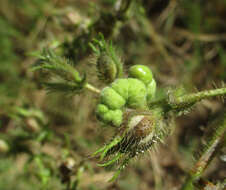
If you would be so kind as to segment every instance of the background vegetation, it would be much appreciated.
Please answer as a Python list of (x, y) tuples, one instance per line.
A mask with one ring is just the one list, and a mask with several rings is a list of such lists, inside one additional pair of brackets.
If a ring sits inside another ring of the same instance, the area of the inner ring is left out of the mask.
[[(152, 0), (122, 1), (124, 9), (117, 10), (120, 1), (108, 0), (0, 0), (0, 190), (57, 189), (67, 189), (69, 177), (74, 189), (120, 189), (124, 190), (168, 189), (180, 189), (194, 163), (194, 152), (200, 149), (200, 143), (209, 123), (216, 117), (224, 112), (225, 104), (223, 99), (216, 99), (206, 100), (196, 106), (188, 115), (179, 117), (176, 122), (175, 132), (166, 140), (165, 145), (160, 145), (157, 150), (140, 157), (127, 167), (116, 182), (112, 183), (107, 182), (114, 172), (110, 169), (97, 167), (98, 160), (89, 156), (111, 138), (113, 133), (111, 129), (101, 127), (95, 116), (95, 106), (98, 100), (96, 95), (86, 91), (80, 95), (72, 96), (56, 93), (46, 93), (41, 83), (44, 78), (49, 77), (44, 73), (31, 72), (31, 67), (37, 59), (33, 55), (45, 48), (52, 48), (60, 55), (67, 57), (81, 73), (86, 72), (88, 81), (101, 89), (104, 85), (97, 78), (93, 55), (88, 44), (102, 32), (106, 39), (112, 40), (121, 56), (126, 70), (132, 65), (137, 64), (147, 65), (152, 69), (159, 88), (178, 86), (182, 85), (191, 91), (210, 89), (224, 86), (226, 79), (226, 0), (209, 1), (199, 0)], [(218, 152), (203, 175), (203, 183), (217, 189), (216, 184), (225, 184), (226, 174), (225, 160), (226, 152), (225, 145)], [(69, 170), (64, 166), (70, 166)]]

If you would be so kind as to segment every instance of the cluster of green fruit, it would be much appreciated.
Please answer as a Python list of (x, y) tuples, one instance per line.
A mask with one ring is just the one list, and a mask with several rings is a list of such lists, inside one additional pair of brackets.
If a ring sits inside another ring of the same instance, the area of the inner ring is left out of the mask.
[(128, 78), (121, 78), (117, 79), (108, 86), (103, 89), (100, 96), (100, 102), (97, 106), (96, 112), (99, 119), (100, 120), (107, 124), (111, 124), (115, 126), (119, 126), (122, 122), (123, 118), (123, 113), (126, 108), (137, 109), (148, 109), (148, 102), (154, 98), (156, 90), (156, 83), (153, 77), (151, 70), (147, 66), (141, 65), (133, 65), (129, 70)]

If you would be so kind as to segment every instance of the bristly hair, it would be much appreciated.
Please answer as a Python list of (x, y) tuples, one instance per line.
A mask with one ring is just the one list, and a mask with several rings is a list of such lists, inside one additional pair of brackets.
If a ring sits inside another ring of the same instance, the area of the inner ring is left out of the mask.
[(93, 39), (93, 42), (88, 44), (94, 53), (94, 55), (96, 58), (96, 62), (97, 74), (100, 80), (103, 81), (108, 84), (114, 81), (115, 79), (123, 76), (123, 64), (120, 57), (116, 51), (116, 48), (113, 46), (112, 42), (106, 42), (103, 35), (101, 34), (100, 33), (97, 39)]
[(70, 61), (55, 54), (52, 50), (48, 49), (44, 49), (42, 53), (35, 55), (40, 59), (33, 65), (32, 70), (36, 71), (37, 70), (43, 70), (48, 71), (48, 72), (52, 77), (52, 81), (50, 82), (43, 82), (43, 84), (49, 92), (61, 92), (65, 94), (73, 95), (74, 94), (79, 94), (84, 88), (85, 83), (86, 85), (86, 76), (85, 74), (81, 77), (79, 73), (72, 65)]

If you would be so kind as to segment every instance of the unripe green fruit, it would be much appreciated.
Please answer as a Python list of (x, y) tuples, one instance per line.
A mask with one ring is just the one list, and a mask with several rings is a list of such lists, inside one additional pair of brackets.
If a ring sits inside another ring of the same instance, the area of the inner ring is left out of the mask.
[(97, 106), (96, 113), (100, 120), (101, 120), (105, 123), (111, 123), (115, 126), (119, 126), (121, 124), (122, 120), (122, 116), (123, 114), (121, 110), (119, 109), (113, 110), (109, 110), (108, 107), (103, 104), (98, 104)]
[(111, 86), (114, 90), (124, 98), (126, 102), (126, 106), (130, 108), (144, 108), (146, 105), (146, 99), (147, 91), (145, 86), (144, 83), (137, 79), (132, 78), (128, 78), (126, 79), (119, 79), (112, 83)]
[(96, 110), (97, 113), (99, 114), (103, 114), (109, 111), (109, 110), (107, 106), (103, 104), (98, 104)]
[(114, 82), (111, 85), (111, 87), (107, 87), (102, 90), (100, 100), (100, 104), (98, 104), (97, 108), (96, 113), (99, 119), (106, 123), (111, 123), (116, 126), (120, 125), (122, 121), (122, 110), (124, 106), (128, 107), (129, 108), (146, 108), (147, 104), (147, 99), (146, 101), (147, 93), (147, 88), (143, 82), (137, 79), (132, 78), (128, 78), (126, 79), (118, 79)]
[(129, 77), (134, 78), (136, 78), (142, 81), (142, 83), (143, 81), (145, 85), (149, 84), (152, 80), (153, 76), (151, 70), (150, 71), (149, 67), (142, 65), (135, 65), (131, 67), (130, 66), (129, 73)]
[(147, 91), (145, 86), (144, 83), (137, 79), (129, 78), (128, 79), (129, 86), (128, 91), (128, 99), (127, 104), (129, 108), (145, 108), (147, 104), (146, 98), (147, 94)]
[(147, 102), (149, 102), (155, 97), (156, 87), (156, 83), (154, 79), (147, 85)]
[(118, 79), (114, 81), (111, 85), (112, 89), (113, 89), (119, 94), (127, 101), (128, 97), (128, 93), (129, 93), (128, 89), (129, 87), (129, 83), (128, 79)]
[(122, 110), (125, 107), (135, 109), (147, 109), (147, 101), (150, 101), (154, 97), (156, 89), (156, 85), (155, 81), (152, 77), (152, 72), (148, 67), (141, 65), (136, 65), (131, 67), (129, 71), (129, 75), (131, 78), (122, 79), (118, 79), (111, 83), (110, 87), (107, 87), (102, 90), (100, 98), (100, 103), (97, 107), (96, 113), (99, 119), (105, 123), (112, 124), (116, 126), (120, 126), (122, 119)]
[(122, 121), (123, 115), (122, 111), (119, 109), (115, 110), (110, 110), (106, 113), (103, 115), (103, 121), (108, 122), (106, 123), (110, 123), (111, 122), (114, 126), (118, 126), (120, 125)]
[(101, 103), (105, 104), (107, 107), (114, 110), (115, 109), (119, 109), (125, 105), (126, 101), (124, 98), (113, 89), (109, 87), (107, 87), (103, 89), (101, 93)]

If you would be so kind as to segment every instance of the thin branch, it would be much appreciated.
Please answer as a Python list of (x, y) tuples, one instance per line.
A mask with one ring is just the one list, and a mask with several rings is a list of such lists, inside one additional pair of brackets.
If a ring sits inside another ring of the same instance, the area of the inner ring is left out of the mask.
[(184, 184), (181, 189), (182, 190), (186, 190), (193, 189), (193, 183), (199, 179), (207, 167), (214, 156), (221, 147), (222, 141), (220, 140), (224, 140), (226, 129), (226, 114), (225, 109), (223, 113), (215, 119), (209, 126), (210, 131), (207, 131), (206, 135), (206, 139), (205, 139), (207, 143), (202, 145), (204, 147), (199, 157), (190, 172)]
[(83, 87), (91, 91), (92, 92), (99, 94), (100, 94), (101, 91), (99, 89), (88, 83), (85, 83), (87, 84)]
[(185, 107), (188, 105), (192, 105), (197, 102), (202, 101), (200, 100), (210, 98), (212, 97), (226, 95), (226, 88), (218, 88), (220, 89), (207, 90), (196, 93), (188, 94), (177, 97), (173, 96), (169, 98), (169, 103), (172, 108), (177, 109)]
[(226, 41), (226, 35), (225, 33), (221, 34), (197, 34), (190, 32), (187, 30), (182, 29), (178, 28), (177, 28), (173, 30), (174, 34), (176, 33), (176, 34), (189, 39), (190, 40), (194, 41), (195, 40), (206, 42), (211, 42), (222, 41)]
[(195, 93), (186, 94), (178, 95), (175, 94), (176, 91), (173, 91), (161, 99), (154, 101), (150, 102), (149, 105), (150, 110), (152, 107), (159, 106), (163, 108), (164, 108), (165, 112), (172, 111), (181, 111), (185, 109), (187, 109), (191, 107), (196, 103), (201, 101), (201, 100), (213, 97), (220, 96), (225, 96), (226, 94), (226, 88), (217, 88), (219, 89), (206, 90)]

